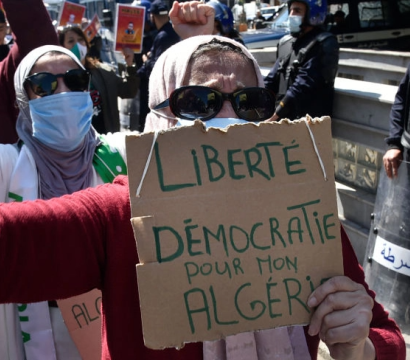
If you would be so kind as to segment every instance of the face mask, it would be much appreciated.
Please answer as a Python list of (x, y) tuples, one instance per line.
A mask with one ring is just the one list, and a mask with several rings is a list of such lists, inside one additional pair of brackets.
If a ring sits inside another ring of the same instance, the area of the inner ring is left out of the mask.
[(289, 25), (289, 29), (291, 34), (295, 34), (300, 32), (303, 19), (302, 16), (292, 15), (288, 17)]
[[(242, 119), (236, 118), (215, 118), (202, 122), (204, 123), (206, 128), (212, 127), (221, 128), (225, 128), (230, 125), (236, 124), (249, 123), (248, 121)], [(178, 119), (178, 124), (177, 122), (176, 126), (192, 126), (194, 122), (189, 120)], [(256, 123), (258, 122), (253, 122)]]
[(70, 51), (81, 61), (82, 61), (85, 59), (87, 52), (87, 47), (77, 42), (74, 46)]
[(80, 145), (91, 126), (91, 120), (93, 113), (93, 105), (89, 92), (65, 92), (28, 101), (32, 120), (33, 137), (45, 145), (57, 150), (64, 152), (68, 152), (73, 150)]

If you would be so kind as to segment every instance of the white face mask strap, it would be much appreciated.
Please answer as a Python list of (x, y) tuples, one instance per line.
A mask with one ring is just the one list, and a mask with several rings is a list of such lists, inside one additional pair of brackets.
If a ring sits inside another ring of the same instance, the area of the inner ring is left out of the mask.
[(174, 117), (168, 116), (156, 110), (152, 109), (150, 109), (150, 113), (151, 112), (155, 114), (160, 117), (161, 117), (171, 120), (178, 120), (178, 118)]
[(305, 118), (304, 120), (310, 135), (314, 149), (316, 153), (318, 159), (324, 176), (325, 181), (328, 181), (326, 171), (322, 160), (317, 147), (316, 144), (314, 136), (310, 128), (308, 119)]
[(137, 189), (136, 196), (139, 197), (140, 197), (140, 192), (149, 166), (154, 148), (159, 132), (158, 130), (154, 132), (153, 140), (149, 155), (148, 154), (147, 160), (142, 176), (140, 183)]

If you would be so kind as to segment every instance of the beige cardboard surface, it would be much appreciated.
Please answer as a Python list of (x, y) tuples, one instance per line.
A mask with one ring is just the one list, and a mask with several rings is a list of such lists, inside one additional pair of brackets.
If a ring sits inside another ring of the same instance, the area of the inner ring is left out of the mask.
[(101, 291), (95, 289), (87, 293), (78, 296), (63, 300), (58, 300), (57, 302), (67, 327), (74, 342), (83, 360), (100, 360), (101, 358), (101, 299)]
[[(330, 117), (309, 124), (314, 142), (304, 121), (237, 125), (229, 127), (228, 131), (213, 129), (205, 130), (200, 122), (191, 127), (175, 128), (159, 133), (154, 144), (154, 133), (127, 136), (127, 153), (133, 223), (140, 263), (137, 270), (145, 346), (155, 349), (180, 346), (185, 342), (213, 340), (241, 332), (309, 322), (311, 311), (305, 303), (312, 290), (329, 277), (343, 274), (339, 223), (337, 211), (331, 140)], [(141, 185), (141, 179), (152, 147), (152, 156)], [(326, 173), (326, 180), (313, 144), (315, 143)]]

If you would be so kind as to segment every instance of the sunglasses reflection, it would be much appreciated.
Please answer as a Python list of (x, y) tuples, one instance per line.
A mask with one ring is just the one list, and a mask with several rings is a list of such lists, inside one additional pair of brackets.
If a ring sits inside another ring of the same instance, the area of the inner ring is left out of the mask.
[(37, 95), (41, 97), (48, 96), (54, 94), (58, 87), (58, 78), (63, 78), (63, 81), (70, 91), (84, 92), (89, 90), (90, 77), (90, 73), (86, 70), (82, 69), (72, 69), (62, 74), (55, 74), (47, 72), (42, 72), (33, 74), (29, 76), (25, 79), (24, 86), (30, 86), (31, 90)]
[(205, 121), (215, 117), (221, 111), (224, 101), (230, 101), (234, 111), (239, 118), (249, 121), (262, 121), (271, 117), (274, 112), (274, 96), (269, 90), (262, 88), (245, 88), (230, 94), (224, 94), (214, 89), (203, 86), (187, 86), (175, 90), (170, 99), (170, 103), (171, 109), (176, 116), (190, 120), (198, 118)]

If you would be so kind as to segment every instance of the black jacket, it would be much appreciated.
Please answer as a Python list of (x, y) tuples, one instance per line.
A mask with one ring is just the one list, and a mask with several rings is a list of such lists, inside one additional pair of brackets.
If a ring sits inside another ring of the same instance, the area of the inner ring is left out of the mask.
[[(332, 114), (334, 89), (334, 81), (337, 73), (339, 56), (339, 47), (336, 37), (330, 33), (326, 33), (320, 28), (315, 28), (299, 38), (295, 38), (290, 35), (283, 37), (278, 46), (276, 63), (265, 79), (265, 86), (276, 94), (277, 105), (276, 114), (281, 118), (287, 117), (292, 120), (308, 115), (314, 117)], [(306, 49), (310, 49), (302, 56)]]
[(389, 136), (385, 140), (389, 148), (394, 148), (403, 150), (403, 147), (410, 148), (410, 129), (409, 118), (410, 96), (410, 63), (407, 70), (398, 87), (394, 102), (391, 109), (389, 124)]
[(153, 44), (150, 50), (150, 55), (148, 59), (144, 64), (138, 71), (138, 75), (143, 79), (148, 79), (155, 64), (160, 55), (164, 52), (170, 47), (180, 41), (180, 38), (174, 30), (171, 23), (168, 22), (159, 29), (157, 34), (154, 39)]

